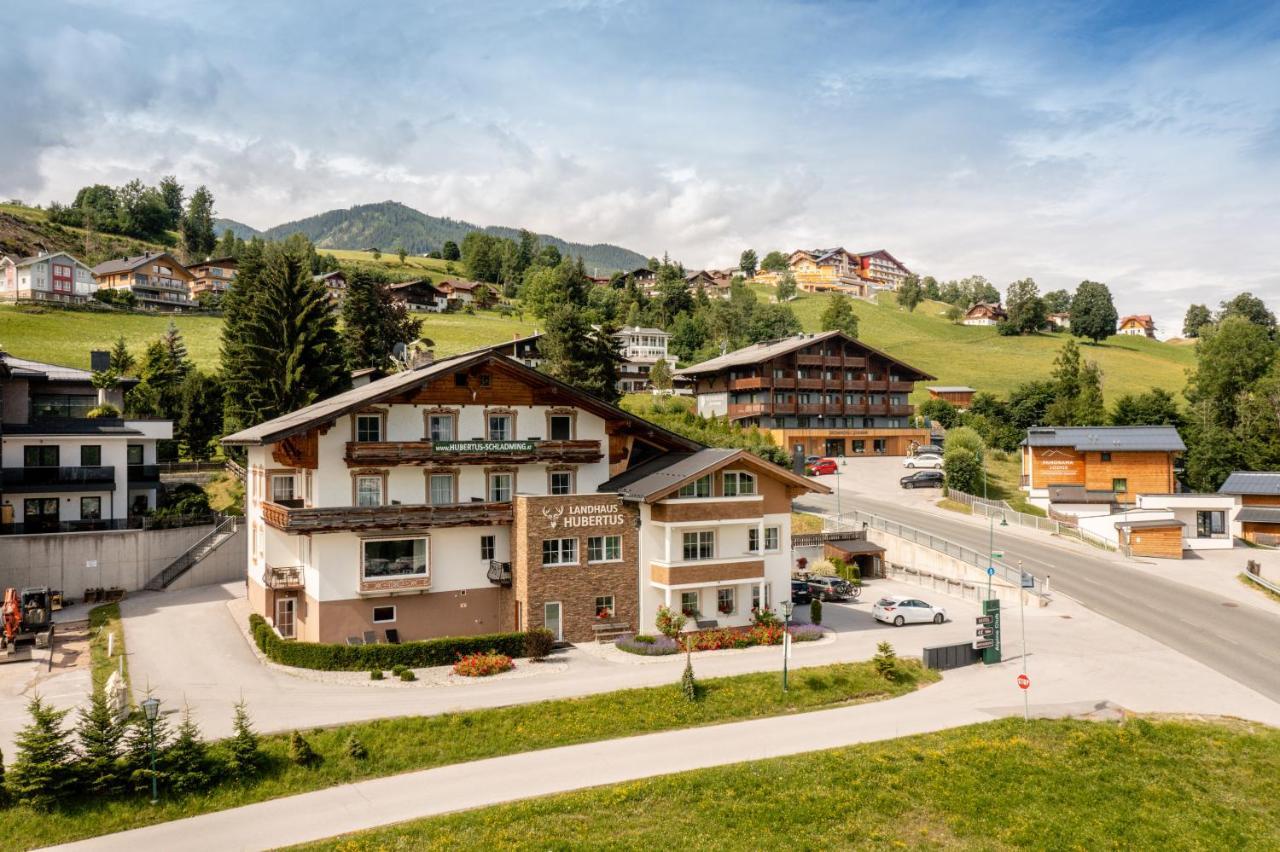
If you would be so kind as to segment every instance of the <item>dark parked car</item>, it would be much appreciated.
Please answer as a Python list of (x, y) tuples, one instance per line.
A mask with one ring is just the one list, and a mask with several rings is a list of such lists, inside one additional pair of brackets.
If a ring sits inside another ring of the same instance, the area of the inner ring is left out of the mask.
[(801, 605), (809, 604), (812, 599), (812, 594), (807, 583), (803, 581), (792, 580), (791, 583), (791, 600), (794, 604)]
[(809, 578), (807, 582), (811, 594), (824, 601), (846, 601), (852, 594), (852, 585), (847, 581), (839, 577), (821, 576)]
[(913, 454), (914, 455), (943, 455), (944, 451), (944, 447), (937, 444), (931, 444), (929, 445), (921, 445), (917, 447)]
[(942, 487), (944, 480), (944, 472), (937, 470), (922, 470), (905, 476), (900, 479), (901, 488), (936, 487)]

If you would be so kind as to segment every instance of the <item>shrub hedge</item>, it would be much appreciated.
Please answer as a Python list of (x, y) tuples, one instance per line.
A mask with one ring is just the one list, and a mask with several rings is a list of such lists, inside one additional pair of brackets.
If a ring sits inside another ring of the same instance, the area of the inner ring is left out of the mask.
[(250, 629), (256, 644), (268, 659), (283, 665), (320, 670), (367, 671), (374, 669), (389, 670), (398, 665), (413, 668), (448, 665), (469, 654), (493, 651), (513, 657), (523, 657), (526, 633), (518, 632), (445, 638), (401, 643), (355, 646), (282, 640), (261, 615), (254, 613), (249, 616)]

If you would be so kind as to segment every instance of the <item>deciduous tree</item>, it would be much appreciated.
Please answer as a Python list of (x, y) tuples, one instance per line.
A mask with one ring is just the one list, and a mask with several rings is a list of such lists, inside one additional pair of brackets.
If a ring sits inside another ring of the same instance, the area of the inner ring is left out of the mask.
[(1213, 321), (1212, 314), (1207, 306), (1199, 304), (1192, 304), (1188, 308), (1184, 318), (1183, 329), (1183, 337), (1191, 339), (1198, 338), (1203, 327)]
[(180, 231), (183, 248), (188, 262), (193, 262), (211, 255), (217, 243), (217, 239), (214, 232), (213, 220), (215, 215), (213, 194), (202, 184), (191, 196), (180, 224)]
[(1115, 333), (1118, 316), (1109, 290), (1105, 284), (1084, 280), (1077, 288), (1070, 310), (1071, 318), (1070, 332), (1075, 336), (1089, 339), (1097, 343)]
[(897, 291), (896, 297), (898, 304), (909, 312), (914, 312), (915, 309), (924, 298), (924, 290), (920, 280), (916, 275), (912, 274), (906, 277), (900, 285)]
[(839, 330), (854, 338), (858, 337), (858, 318), (852, 307), (852, 303), (849, 297), (841, 293), (837, 293), (831, 296), (821, 315), (820, 320), (822, 331)]
[(756, 252), (751, 249), (746, 249), (740, 254), (739, 268), (744, 276), (749, 279), (755, 276), (758, 263)]

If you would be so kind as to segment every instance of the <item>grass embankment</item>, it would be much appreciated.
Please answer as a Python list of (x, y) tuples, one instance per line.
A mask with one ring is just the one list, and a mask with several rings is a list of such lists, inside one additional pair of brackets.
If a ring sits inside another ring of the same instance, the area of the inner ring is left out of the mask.
[(791, 512), (792, 528), (792, 534), (799, 534), (820, 533), (824, 531), (824, 520), (821, 516), (810, 513), (798, 512)]
[[(102, 690), (112, 671), (122, 670), (127, 691), (129, 680), (128, 664), (119, 604), (111, 603), (94, 607), (89, 613), (91, 678), (94, 691)], [(114, 656), (108, 658), (108, 644), (110, 635), (114, 635)]]
[[(700, 699), (692, 704), (684, 699), (679, 684), (614, 692), (585, 697), (435, 716), (390, 719), (305, 733), (320, 760), (308, 768), (288, 761), (288, 735), (263, 737), (268, 767), (257, 781), (243, 786), (230, 784), (203, 794), (170, 799), (161, 785), (161, 802), (153, 808), (142, 796), (119, 800), (98, 800), (43, 815), (23, 806), (0, 811), (0, 829), (7, 837), (29, 839), (44, 845), (113, 832), (370, 778), (521, 752), (660, 731), (779, 715), (892, 698), (940, 678), (914, 661), (900, 661), (901, 678), (892, 682), (881, 678), (871, 662), (793, 669), (790, 692), (782, 694), (778, 673), (760, 673), (700, 681)], [(370, 752), (364, 760), (348, 757), (347, 738), (354, 733)]]
[(225, 473), (205, 484), (204, 489), (209, 497), (210, 508), (214, 511), (229, 514), (242, 514), (244, 510), (244, 483), (237, 477), (230, 473)]
[(1245, 573), (1242, 572), (1237, 575), (1239, 582), (1261, 594), (1274, 600), (1280, 603), (1280, 595), (1273, 591), (1255, 582)]
[(668, 776), (417, 821), (300, 847), (309, 850), (509, 849), (584, 848), (657, 849), (677, 844), (698, 849), (829, 848), (1052, 849), (1274, 849), (1280, 847), (1280, 801), (1273, 784), (1280, 775), (1280, 730), (1255, 725), (1136, 721), (1114, 723), (1003, 720), (928, 735)]
[(943, 498), (937, 501), (936, 505), (941, 508), (964, 514), (972, 514), (973, 510), (968, 504), (945, 498)]
[[(924, 301), (911, 314), (898, 307), (893, 294), (879, 294), (873, 302), (854, 300), (853, 307), (859, 318), (859, 335), (863, 340), (937, 377), (937, 382), (920, 383), (911, 401), (918, 404), (929, 398), (925, 384), (966, 385), (1004, 397), (1013, 387), (1028, 380), (1049, 378), (1055, 357), (1069, 335), (1062, 333), (1044, 333), (1027, 336), (1001, 337), (994, 327), (973, 327), (954, 324), (945, 318), (946, 304)], [(1098, 362), (1104, 377), (1104, 395), (1108, 403), (1124, 393), (1141, 393), (1157, 386), (1178, 394), (1185, 385), (1185, 369), (1195, 364), (1194, 347), (1117, 334), (1098, 345), (1081, 345), (1082, 358)], [(819, 332), (821, 312), (832, 296), (825, 294), (802, 294), (790, 304), (806, 331)], [(773, 288), (757, 286), (756, 292), (764, 297), (772, 296)]]

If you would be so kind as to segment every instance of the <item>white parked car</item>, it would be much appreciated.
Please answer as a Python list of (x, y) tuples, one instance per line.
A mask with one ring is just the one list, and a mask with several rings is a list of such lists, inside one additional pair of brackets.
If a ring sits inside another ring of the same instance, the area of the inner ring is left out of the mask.
[(903, 462), (904, 467), (913, 469), (920, 468), (940, 469), (944, 466), (942, 457), (934, 454), (922, 454), (920, 455), (906, 458)]
[(901, 596), (890, 596), (879, 599), (872, 609), (873, 616), (876, 620), (896, 626), (902, 626), (908, 623), (931, 623), (940, 624), (948, 620), (944, 608), (933, 606), (920, 599)]

